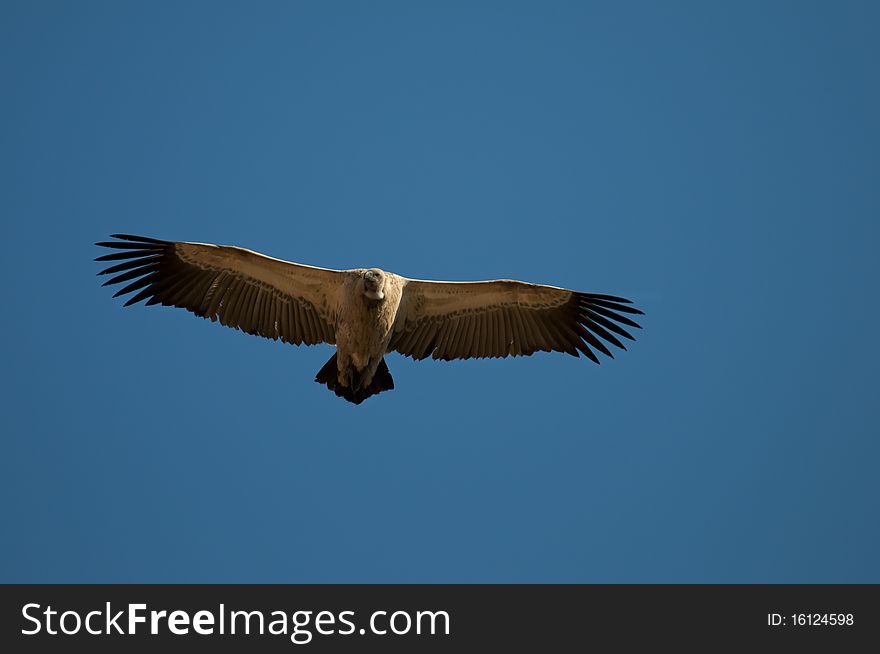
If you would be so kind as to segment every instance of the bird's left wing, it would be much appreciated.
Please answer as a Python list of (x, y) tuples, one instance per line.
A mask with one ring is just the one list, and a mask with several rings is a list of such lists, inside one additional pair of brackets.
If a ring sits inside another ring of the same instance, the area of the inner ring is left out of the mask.
[(617, 336), (635, 340), (623, 326), (637, 328), (641, 327), (624, 314), (642, 314), (627, 299), (608, 295), (581, 293), (562, 288), (510, 280), (498, 280), (474, 282), (441, 282), (406, 279), (389, 349), (418, 360), (429, 356), (442, 360), (530, 355), (537, 351), (557, 351), (579, 356), (579, 352), (599, 363), (591, 347), (609, 356), (611, 352), (600, 338), (617, 347), (626, 349)]
[(97, 245), (121, 251), (98, 257), (96, 261), (113, 262), (121, 260), (98, 274), (116, 274), (103, 285), (131, 282), (116, 293), (114, 297), (137, 291), (124, 305), (128, 306), (146, 299), (146, 305), (159, 304), (183, 308), (197, 315), (252, 334), (296, 344), (335, 343), (336, 298), (344, 279), (344, 272), (282, 261), (239, 247), (168, 241), (115, 233), (116, 241), (101, 242)]

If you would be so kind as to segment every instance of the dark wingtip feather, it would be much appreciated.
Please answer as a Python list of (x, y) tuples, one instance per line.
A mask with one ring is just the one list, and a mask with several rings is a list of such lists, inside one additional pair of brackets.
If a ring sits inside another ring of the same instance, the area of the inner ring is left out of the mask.
[(604, 294), (584, 293), (580, 294), (588, 298), (593, 299), (605, 300), (609, 301), (622, 303), (627, 304), (632, 304), (631, 300), (617, 296), (610, 295)]
[(132, 283), (126, 286), (113, 295), (114, 298), (142, 288), (152, 283), (156, 278), (159, 272), (152, 272), (138, 279)]
[(147, 274), (158, 271), (158, 266), (148, 264), (141, 267), (121, 273), (105, 282), (102, 286), (120, 283), (126, 281), (147, 275)]
[(102, 275), (120, 272), (131, 269), (144, 267), (158, 263), (162, 258), (161, 253), (155, 255), (142, 257), (142, 258), (131, 259), (122, 263), (111, 266), (97, 273), (98, 275)]
[(146, 250), (160, 250), (166, 247), (164, 244), (158, 243), (138, 242), (120, 241), (102, 241), (95, 244), (99, 246), (115, 249)]
[(128, 250), (109, 254), (97, 257), (94, 261), (112, 261), (128, 259), (139, 258), (154, 255), (162, 252), (162, 250), (154, 249), (148, 250)]
[(124, 303), (123, 307), (127, 307), (137, 303), (145, 299), (150, 298), (153, 294), (153, 288), (149, 286), (130, 298)]
[(597, 301), (581, 305), (581, 309), (590, 312), (596, 313), (628, 326), (641, 329), (640, 325), (627, 317), (615, 312), (628, 310), (628, 313), (634, 313), (636, 310), (629, 307), (622, 307), (618, 305), (613, 305), (609, 306), (605, 303)]
[(164, 245), (169, 243), (169, 241), (148, 237), (138, 236), (127, 234), (111, 234), (111, 238), (115, 238), (130, 241), (146, 243), (150, 243)]
[(610, 301), (591, 298), (587, 300), (586, 304), (594, 306), (600, 306), (609, 309), (629, 314), (642, 314), (640, 310), (628, 305), (623, 305), (619, 303)]

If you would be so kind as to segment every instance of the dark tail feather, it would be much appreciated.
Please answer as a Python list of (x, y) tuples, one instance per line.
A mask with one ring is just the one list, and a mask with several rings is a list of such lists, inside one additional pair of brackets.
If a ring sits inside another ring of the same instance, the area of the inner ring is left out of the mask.
[(384, 360), (380, 362), (373, 379), (369, 386), (354, 390), (340, 385), (338, 381), (337, 356), (335, 353), (321, 369), (317, 374), (315, 381), (326, 386), (337, 395), (355, 404), (359, 404), (369, 397), (394, 388), (393, 379)]

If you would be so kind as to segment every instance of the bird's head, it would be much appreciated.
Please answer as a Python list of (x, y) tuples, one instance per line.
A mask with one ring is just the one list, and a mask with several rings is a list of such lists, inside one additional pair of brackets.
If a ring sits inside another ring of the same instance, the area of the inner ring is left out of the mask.
[(376, 269), (370, 269), (363, 272), (363, 285), (364, 295), (369, 299), (375, 301), (380, 301), (384, 299), (385, 277), (383, 271)]

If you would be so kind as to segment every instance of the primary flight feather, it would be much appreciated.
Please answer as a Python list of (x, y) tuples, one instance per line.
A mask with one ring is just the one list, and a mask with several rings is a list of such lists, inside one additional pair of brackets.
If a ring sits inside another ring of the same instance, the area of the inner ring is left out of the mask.
[(443, 360), (530, 355), (538, 351), (558, 351), (600, 362), (593, 349), (613, 358), (609, 345), (626, 350), (620, 338), (634, 340), (626, 328), (641, 328), (627, 315), (642, 314), (629, 300), (611, 295), (581, 293), (562, 288), (510, 280), (459, 282), (415, 280), (377, 269), (332, 270), (284, 261), (238, 247), (171, 241), (115, 233), (114, 240), (96, 244), (121, 251), (101, 256), (96, 261), (117, 262), (97, 274), (114, 274), (104, 285), (127, 283), (114, 297), (134, 292), (124, 306), (146, 300), (147, 305), (175, 306), (248, 333), (295, 344), (327, 343), (336, 346), (336, 352), (317, 374), (315, 380), (354, 404), (395, 386), (383, 357), (391, 350), (418, 360), (430, 357)]

